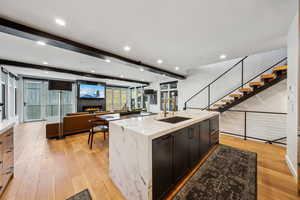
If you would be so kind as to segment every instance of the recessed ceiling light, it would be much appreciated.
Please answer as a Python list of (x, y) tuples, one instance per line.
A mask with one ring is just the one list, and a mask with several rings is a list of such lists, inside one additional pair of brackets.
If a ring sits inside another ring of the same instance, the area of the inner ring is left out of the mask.
[(162, 76), (167, 76), (164, 74), (162, 74)]
[(123, 47), (124, 51), (129, 52), (131, 49), (131, 47), (126, 45), (126, 46)]
[(95, 73), (95, 70), (91, 70), (92, 73)]
[(110, 63), (111, 61), (112, 60), (106, 59), (105, 58), (105, 62)]
[(144, 81), (144, 79), (141, 80)]
[(46, 71), (44, 72), (47, 74), (50, 72)]
[(124, 78), (124, 75), (120, 75), (121, 78)]
[(39, 45), (44, 46), (47, 44), (43, 41), (37, 41), (36, 43)]
[(220, 54), (220, 59), (224, 59), (228, 56), (226, 54), (222, 54), (221, 56)]
[(43, 63), (44, 65), (48, 65), (48, 62), (44, 61)]
[(140, 68), (140, 71), (143, 72), (145, 70), (142, 68)]
[(177, 71), (180, 69), (177, 65), (175, 68), (176, 72)]
[(158, 64), (162, 64), (163, 62), (164, 61), (160, 59), (158, 60), (157, 61)]
[(65, 26), (66, 24), (66, 23), (63, 19), (57, 18), (55, 20), (56, 24), (60, 25), (61, 26)]

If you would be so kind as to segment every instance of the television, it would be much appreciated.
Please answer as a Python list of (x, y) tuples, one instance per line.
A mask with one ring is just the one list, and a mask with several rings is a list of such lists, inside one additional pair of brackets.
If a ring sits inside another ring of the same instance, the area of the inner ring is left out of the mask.
[(98, 99), (105, 98), (105, 86), (103, 85), (96, 85), (84, 84), (80, 84), (79, 86), (80, 94), (80, 98), (93, 99)]

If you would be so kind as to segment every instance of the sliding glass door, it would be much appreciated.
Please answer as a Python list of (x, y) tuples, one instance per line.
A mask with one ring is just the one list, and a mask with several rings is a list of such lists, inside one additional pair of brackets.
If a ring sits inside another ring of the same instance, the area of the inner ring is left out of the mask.
[(76, 90), (70, 91), (66, 91), (48, 90), (48, 81), (40, 81), (36, 80), (26, 79), (24, 82), (24, 121), (26, 122), (42, 120), (52, 121), (53, 122), (58, 122), (60, 119), (60, 115), (64, 116), (68, 113), (74, 112), (75, 107), (73, 107), (74, 102), (75, 98), (74, 91)]
[(42, 81), (24, 80), (24, 121), (28, 122), (29, 121), (33, 121), (42, 120), (42, 105), (43, 87), (43, 83)]

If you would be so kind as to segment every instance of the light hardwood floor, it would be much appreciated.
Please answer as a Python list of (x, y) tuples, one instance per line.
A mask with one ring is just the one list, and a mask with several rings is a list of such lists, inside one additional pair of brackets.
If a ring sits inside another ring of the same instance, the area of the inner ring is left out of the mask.
[[(64, 140), (45, 140), (45, 124), (42, 122), (19, 124), (15, 130), (15, 175), (9, 186), (1, 199), (16, 200), (63, 200), (72, 195), (84, 189), (88, 188), (93, 196), (93, 200), (113, 200), (124, 199), (122, 195), (109, 178), (108, 171), (108, 141), (103, 140), (102, 134), (95, 135), (93, 150), (89, 149), (87, 143), (87, 134), (80, 134), (68, 137)], [(250, 141), (245, 141), (241, 139), (228, 136), (221, 136), (221, 143), (227, 145), (259, 153), (258, 154), (258, 200), (273, 200), (298, 199), (296, 189), (296, 183), (289, 171), (284, 159), (285, 149), (277, 146)]]

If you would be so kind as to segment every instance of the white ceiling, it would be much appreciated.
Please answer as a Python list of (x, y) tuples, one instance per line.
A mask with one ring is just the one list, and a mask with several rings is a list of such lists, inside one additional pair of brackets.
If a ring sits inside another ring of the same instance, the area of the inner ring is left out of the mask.
[[(187, 1), (179, 0), (133, 0), (129, 1), (111, 0), (91, 0), (87, 1), (59, 0), (43, 1), (39, 0), (0, 0), (0, 16), (61, 36), (121, 55), (145, 62), (145, 63), (158, 66), (155, 61), (161, 58), (164, 62), (160, 67), (174, 72), (175, 65), (181, 68), (177, 73), (186, 74), (186, 70), (206, 64), (219, 61), (219, 55), (224, 53), (228, 55), (227, 60), (259, 52), (285, 47), (287, 31), (293, 17), (296, 13), (297, 0), (252, 0), (248, 1), (240, 0), (191, 0)], [(53, 21), (57, 16), (67, 21), (66, 27), (59, 27)], [(130, 45), (132, 49), (129, 53), (122, 50), (124, 45)], [(84, 69), (91, 63), (89, 58), (83, 66), (75, 65)], [(72, 61), (67, 56), (63, 62)], [(57, 59), (52, 62), (62, 62)]]
[[(14, 36), (8, 34), (0, 33), (0, 43), (2, 47), (0, 53), (0, 58), (29, 63), (41, 65), (46, 61), (48, 64), (47, 66), (67, 69), (86, 72), (119, 77), (123, 74), (124, 78), (150, 82), (162, 81), (166, 78), (157, 74), (146, 71), (141, 72), (140, 70), (120, 63), (113, 62), (107, 63), (103, 60), (93, 57), (63, 49), (47, 45), (43, 46), (37, 45), (36, 42), (26, 39), (21, 38)], [(17, 71), (18, 74), (24, 74), (29, 75), (28, 72), (33, 72), (36, 76), (35, 72), (40, 73), (40, 70), (26, 70), (23, 68), (19, 68)], [(48, 73), (47, 76), (56, 74), (58, 73)], [(127, 85), (135, 85), (128, 82)], [(44, 74), (45, 72), (41, 73)]]

